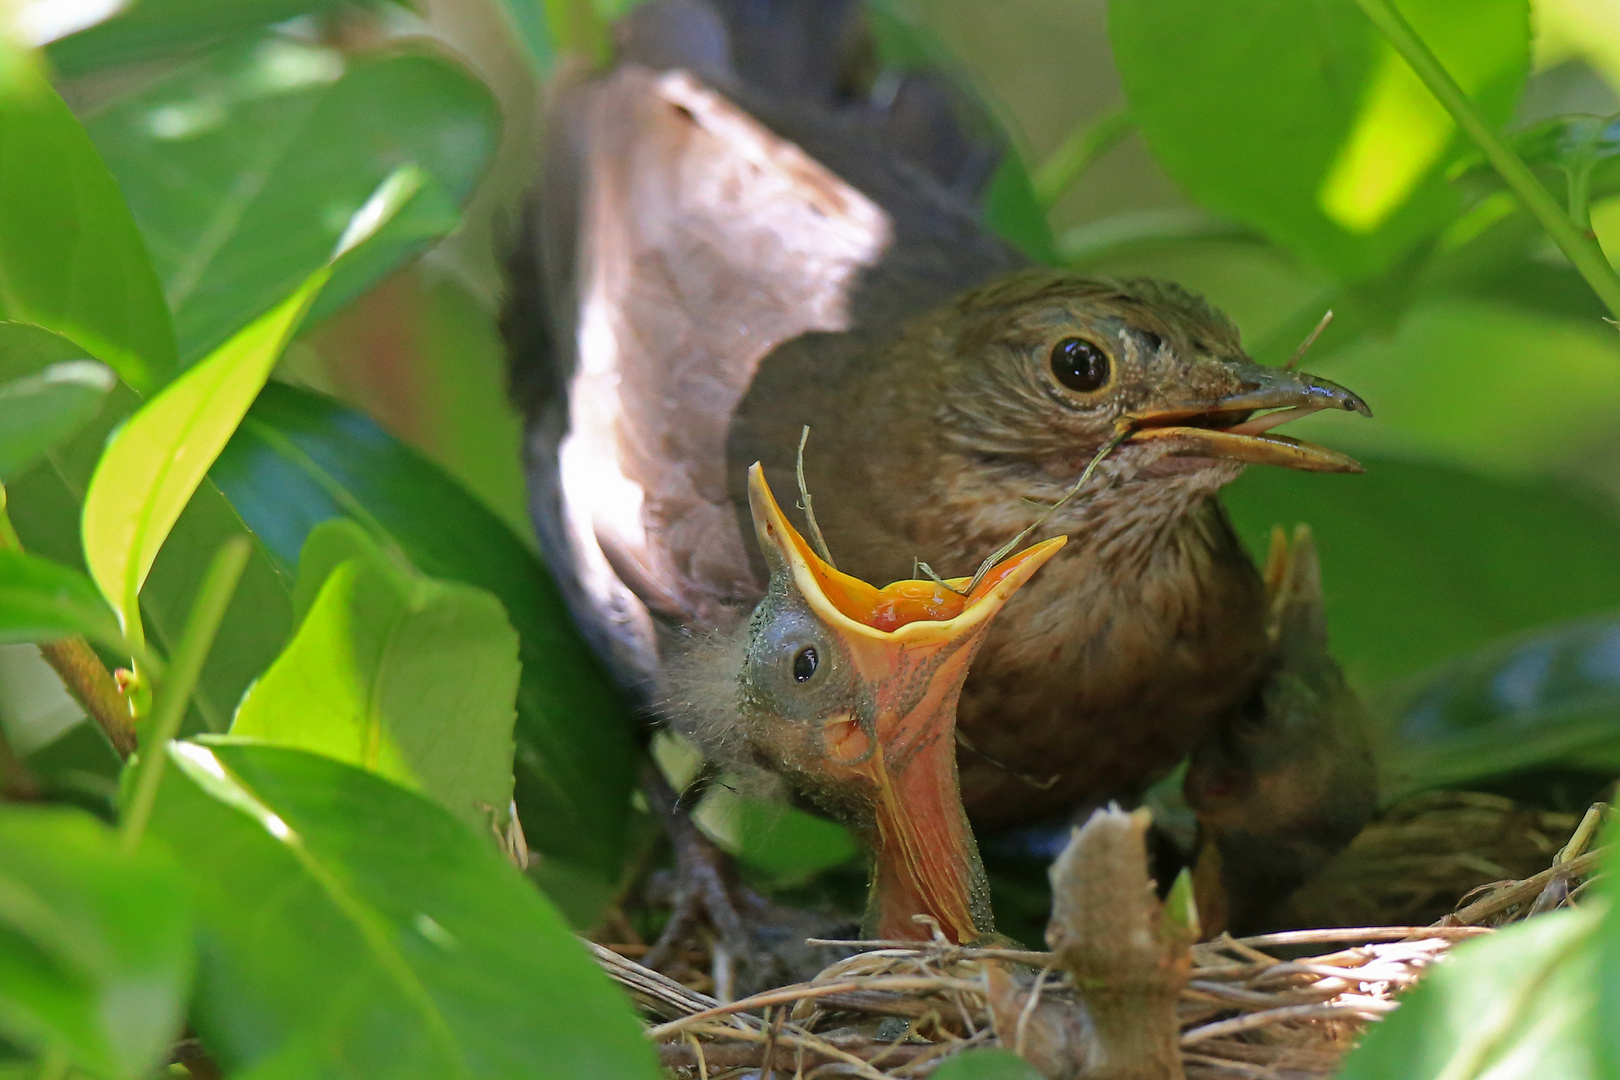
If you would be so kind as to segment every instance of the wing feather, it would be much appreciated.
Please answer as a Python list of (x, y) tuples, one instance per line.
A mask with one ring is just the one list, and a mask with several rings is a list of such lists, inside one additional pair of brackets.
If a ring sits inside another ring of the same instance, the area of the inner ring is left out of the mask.
[(760, 590), (728, 492), (726, 445), (730, 420), (764, 357), (782, 342), (812, 331), (841, 331), (849, 325), (849, 297), (860, 271), (876, 263), (894, 235), (887, 212), (815, 160), (684, 71), (658, 72), (631, 64), (573, 90), (558, 102), (570, 115), (549, 169), (565, 190), (541, 199), (538, 241), (570, 254), (569, 263), (542, 260), (552, 301), (553, 397), (530, 431), (531, 464), (556, 483), (535, 489), (543, 546), (588, 634), (609, 654), (631, 688), (656, 691), (659, 620), (705, 629), (727, 625), (754, 603)]

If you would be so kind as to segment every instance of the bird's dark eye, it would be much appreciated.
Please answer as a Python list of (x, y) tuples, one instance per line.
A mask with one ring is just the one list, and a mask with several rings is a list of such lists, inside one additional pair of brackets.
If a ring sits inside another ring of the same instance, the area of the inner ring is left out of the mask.
[(1103, 387), (1109, 380), (1111, 364), (1108, 355), (1097, 345), (1082, 338), (1072, 337), (1061, 340), (1052, 350), (1050, 364), (1054, 376), (1061, 385), (1071, 390), (1084, 393), (1093, 392)]
[(817, 670), (819, 661), (817, 653), (814, 647), (805, 647), (796, 654), (793, 661), (793, 676), (796, 682), (803, 683), (811, 679)]

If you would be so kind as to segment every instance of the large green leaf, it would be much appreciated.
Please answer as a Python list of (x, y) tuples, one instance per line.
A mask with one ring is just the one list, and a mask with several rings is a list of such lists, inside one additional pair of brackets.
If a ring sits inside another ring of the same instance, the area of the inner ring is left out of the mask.
[(116, 649), (124, 642), (116, 619), (92, 583), (80, 572), (49, 560), (14, 551), (0, 549), (0, 643), (43, 642), (77, 634)]
[[(1116, 0), (1109, 8), (1110, 37), (1134, 116), (1160, 164), (1195, 200), (1218, 213), (1255, 226), (1296, 253), (1344, 278), (1364, 278), (1385, 269), (1454, 213), (1458, 202), (1443, 180), (1445, 169), (1465, 145), (1447, 113), (1350, 0), (1239, 0), (1215, 6), (1199, 0)], [(1397, 6), (1492, 123), (1503, 123), (1511, 114), (1528, 68), (1530, 32), (1527, 0), (1398, 0)]]
[(117, 185), (84, 130), (47, 81), (36, 57), (10, 44), (8, 35), (0, 35), (0, 317), (35, 323), (63, 335), (115, 369), (136, 388), (151, 389), (174, 369), (176, 347), (168, 310), (142, 240)]
[(252, 323), (144, 406), (113, 436), (95, 470), (85, 496), (82, 527), (85, 557), (91, 576), (131, 630), (138, 626), (138, 597), (160, 549), (210, 467), (250, 405), (327, 275), (323, 269), (266, 315)]
[(311, 572), (325, 578), (287, 649), (245, 696), (230, 733), (316, 752), (372, 770), (432, 796), (470, 824), (504, 823), (513, 790), (513, 705), (519, 681), (518, 640), (499, 602), (481, 589), (424, 578), (378, 550), (317, 570), (310, 549), (335, 527), (359, 530), (348, 521), (323, 524), (311, 535), (300, 570), (300, 592)]
[(517, 802), (533, 846), (612, 876), (620, 858), (634, 768), (633, 723), (604, 670), (577, 633), (557, 587), (537, 559), (498, 518), (431, 463), (384, 432), (368, 418), (320, 396), (274, 383), (267, 386), (213, 470), (213, 477), (285, 569), (293, 566), (311, 527), (332, 517), (349, 516), (382, 543), (399, 549), (422, 574), (484, 588), (501, 600), (519, 637), (523, 673), (517, 701)]
[(72, 78), (98, 69), (193, 50), (199, 45), (307, 14), (322, 12), (338, 7), (344, 0), (233, 0), (225, 4), (204, 0), (133, 0), (126, 8), (105, 21), (51, 43), (47, 53), (57, 72)]
[(1602, 968), (1597, 940), (1607, 903), (1594, 903), (1576, 910), (1539, 916), (1484, 939), (1460, 944), (1445, 962), (1434, 966), (1417, 987), (1402, 996), (1400, 1009), (1369, 1029), (1337, 1075), (1340, 1080), (1475, 1080), (1604, 1080), (1613, 1074), (1598, 1069), (1594, 1052), (1599, 1030), (1596, 1006)]
[(488, 837), (475, 834), (438, 805), (365, 771), (319, 756), (274, 746), (176, 744), (151, 827), (179, 853), (192, 881), (202, 945), (193, 1023), (210, 1051), (230, 1075), (306, 1080), (365, 1076), (368, 1080), (632, 1077), (657, 1076), (656, 1062), (629, 1009), (546, 900), (505, 863)]
[[(279, 653), (289, 633), (291, 621), (290, 583), (255, 540), (256, 550), (234, 596), (194, 694), (187, 730), (225, 731), (244, 690)], [(85, 493), (110, 431), (140, 405), (135, 394), (122, 385), (111, 395), (102, 416), (82, 434), (47, 455), (46, 460), (7, 484), (10, 514), (28, 551), (82, 570), (85, 565), (79, 525)], [(140, 600), (147, 640), (164, 652), (172, 652), (211, 556), (228, 537), (249, 533), (245, 524), (211, 481), (204, 479), (175, 523), (152, 568)]]
[(1387, 798), (1394, 798), (1427, 788), (1460, 787), (1521, 770), (1561, 765), (1599, 773), (1620, 773), (1620, 618), (1609, 616), (1535, 632), (1493, 644), (1386, 690), (1375, 699), (1376, 711), (1388, 720), (1386, 763), (1380, 775)]
[(30, 323), (11, 321), (0, 321), (0, 381), (8, 381), (40, 374), (52, 364), (86, 358), (87, 350), (60, 335)]
[(107, 368), (92, 361), (69, 361), (51, 366), (40, 373), (0, 385), (0, 482), (18, 473), (38, 460), (43, 454), (87, 425), (98, 413), (117, 378)]
[(0, 1033), (38, 1051), (55, 1048), (91, 1074), (111, 1080), (139, 1080), (152, 1074), (179, 1033), (193, 968), (192, 936), (183, 882), (174, 864), (152, 844), (134, 855), (121, 852), (113, 832), (81, 811), (10, 808), (0, 808)]
[(114, 172), (149, 243), (174, 316), (183, 361), (195, 360), (277, 302), (326, 261), (351, 218), (383, 180), (405, 165), (417, 166), (425, 180), (411, 204), (336, 271), (321, 311), (357, 293), (453, 226), (498, 141), (500, 117), (487, 89), (453, 61), (420, 47), (348, 60), (333, 49), (273, 36), (216, 49), (89, 117), (85, 125)]
[(1363, 456), (1366, 475), (1332, 476), (1263, 468), (1251, 469), (1229, 489), (1226, 505), (1251, 550), (1263, 558), (1272, 525), (1311, 524), (1321, 557), (1332, 650), (1352, 676), (1369, 685), (1411, 675), (1445, 659), (1529, 628), (1620, 607), (1620, 522), (1612, 511), (1552, 480), (1501, 481), (1438, 463)]

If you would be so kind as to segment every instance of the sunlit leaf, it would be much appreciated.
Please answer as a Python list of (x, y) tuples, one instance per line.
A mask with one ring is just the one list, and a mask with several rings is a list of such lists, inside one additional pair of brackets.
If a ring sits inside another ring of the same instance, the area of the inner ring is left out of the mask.
[(271, 35), (211, 51), (93, 114), (85, 125), (120, 184), (147, 239), (174, 316), (183, 361), (192, 362), (279, 301), (327, 260), (352, 217), (385, 179), (409, 163), (421, 173), (418, 189), (385, 226), (337, 267), (316, 315), (352, 297), (453, 227), (498, 140), (500, 116), (487, 89), (454, 61), (420, 46), (350, 59), (334, 48)]
[(633, 723), (602, 666), (580, 638), (557, 587), (536, 558), (499, 519), (429, 461), (391, 437), (368, 418), (323, 397), (272, 382), (264, 391), (212, 472), (215, 480), (286, 570), (294, 566), (311, 527), (333, 517), (351, 517), (383, 545), (398, 549), (425, 575), (484, 588), (500, 600), (519, 635), (523, 672), (517, 702), (517, 802), (533, 847), (606, 874), (617, 873), (634, 774)]
[(0, 815), (0, 1034), (38, 1051), (57, 1046), (85, 1071), (110, 1080), (142, 1080), (163, 1060), (181, 1028), (193, 966), (192, 933), (182, 880), (173, 863), (151, 844), (132, 856), (119, 850), (115, 834), (93, 818), (79, 811), (33, 809), (5, 806)]
[(139, 592), (170, 531), (263, 384), (275, 362), (327, 275), (321, 270), (267, 315), (252, 323), (144, 406), (115, 434), (96, 469), (84, 499), (83, 538), (86, 561), (93, 579), (129, 627), (136, 614)]
[(481, 1080), (657, 1076), (656, 1061), (625, 1000), (613, 989), (548, 902), (505, 863), (490, 839), (467, 828), (438, 805), (369, 773), (316, 755), (276, 747), (215, 744), (176, 746), (151, 827), (179, 853), (191, 880), (203, 933), (199, 985), (191, 1017), (206, 1047), (228, 1074), (260, 1077), (477, 1078)]
[[(1343, 278), (1363, 278), (1386, 268), (1454, 214), (1458, 202), (1443, 180), (1445, 168), (1466, 145), (1446, 112), (1350, 0), (1245, 0), (1214, 7), (1196, 0), (1120, 0), (1109, 7), (1110, 37), (1134, 116), (1158, 161), (1196, 201), (1217, 213), (1257, 227), (1278, 243)], [(1530, 32), (1527, 0), (1400, 0), (1397, 6), (1493, 124), (1509, 118), (1528, 69)]]
[[(288, 648), (245, 696), (230, 733), (319, 753), (368, 769), (434, 797), (471, 825), (505, 822), (513, 784), (513, 705), (519, 680), (518, 641), (499, 602), (481, 589), (424, 578), (376, 549), (328, 568), (300, 567), (300, 580), (314, 571), (324, 579)], [(320, 548), (323, 525), (305, 546)]]
[[(186, 730), (225, 731), (244, 690), (279, 653), (291, 629), (291, 584), (254, 539), (255, 551), (234, 596), (194, 694)], [(7, 483), (11, 516), (28, 551), (79, 569), (85, 568), (80, 526), (84, 496), (111, 430), (140, 406), (139, 397), (122, 385), (111, 394), (102, 415), (80, 435), (48, 454), (45, 461)], [(210, 557), (228, 537), (252, 534), (210, 479), (204, 479), (175, 523), (150, 572), (140, 600), (146, 637), (162, 653), (172, 652)]]
[(76, 77), (99, 69), (177, 53), (265, 25), (336, 8), (344, 0), (232, 0), (228, 3), (215, 3), (208, 0), (133, 0), (112, 18), (54, 42), (47, 51), (53, 66), (65, 76)]
[(123, 639), (115, 616), (91, 581), (77, 571), (49, 560), (16, 551), (0, 550), (0, 643), (46, 642), (77, 633), (116, 650), (122, 647)]
[(1600, 969), (1595, 939), (1606, 905), (1595, 903), (1579, 909), (1536, 917), (1483, 939), (1459, 944), (1444, 963), (1434, 966), (1416, 987), (1402, 996), (1400, 1009), (1369, 1029), (1336, 1076), (1341, 1080), (1432, 1080), (1443, 1077), (1489, 1077), (1494, 1080), (1603, 1080), (1593, 1054)]
[(106, 362), (138, 390), (155, 389), (173, 369), (176, 349), (169, 313), (144, 244), (115, 181), (77, 120), (47, 81), (36, 58), (13, 45), (0, 32), (0, 317), (35, 323), (71, 339), (90, 354)]
[(0, 481), (13, 476), (35, 462), (43, 454), (81, 429), (100, 412), (105, 398), (117, 379), (108, 368), (91, 361), (69, 361), (53, 365), (39, 374), (0, 384)]
[(1263, 559), (1272, 525), (1310, 524), (1320, 553), (1332, 651), (1356, 681), (1371, 686), (1415, 673), (1455, 655), (1536, 626), (1620, 608), (1620, 519), (1598, 502), (1549, 479), (1505, 482), (1439, 463), (1364, 456), (1365, 475), (1331, 476), (1253, 467), (1231, 487), (1225, 500), (1234, 522), (1256, 556)]

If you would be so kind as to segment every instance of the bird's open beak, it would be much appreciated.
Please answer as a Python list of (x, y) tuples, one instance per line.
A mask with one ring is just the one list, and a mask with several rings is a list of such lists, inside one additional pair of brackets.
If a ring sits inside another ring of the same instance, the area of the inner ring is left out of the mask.
[(750, 502), (759, 541), (786, 562), (794, 585), (820, 619), (839, 636), (877, 707), (875, 723), (863, 727), (853, 708), (824, 720), (824, 743), (835, 762), (860, 773), (870, 791), (873, 814), (874, 883), (869, 921), (880, 938), (925, 939), (929, 936), (911, 917), (918, 914), (931, 915), (950, 939), (963, 944), (992, 929), (983, 872), (958, 790), (955, 748), (956, 707), (962, 684), (991, 619), (1014, 593), (1065, 543), (1061, 536), (1031, 546), (998, 564), (968, 593), (969, 579), (900, 581), (881, 588), (839, 571), (820, 558), (783, 514), (756, 463), (749, 475)]
[(1362, 472), (1360, 463), (1337, 451), (1272, 433), (1274, 427), (1324, 409), (1354, 411), (1370, 417), (1371, 410), (1361, 398), (1335, 383), (1307, 374), (1243, 363), (1240, 369), (1247, 387), (1241, 392), (1212, 400), (1135, 413), (1128, 420), (1132, 430), (1128, 442), (1170, 441), (1174, 456), (1202, 457), (1281, 466), (1308, 471), (1331, 472)]

